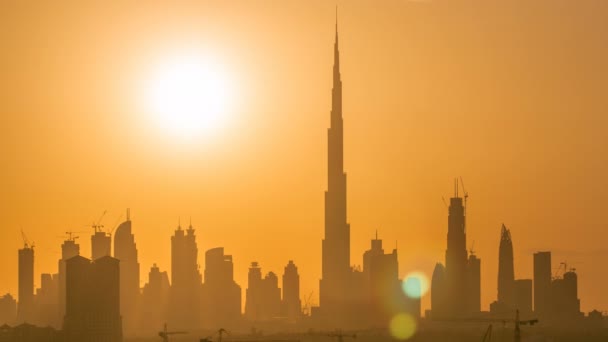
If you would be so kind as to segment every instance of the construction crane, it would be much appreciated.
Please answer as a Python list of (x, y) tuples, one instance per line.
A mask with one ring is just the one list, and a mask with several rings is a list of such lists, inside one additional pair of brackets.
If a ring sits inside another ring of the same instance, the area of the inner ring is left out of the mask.
[(200, 338), (200, 342), (210, 342), (212, 341), (211, 338), (216, 335), (219, 337), (218, 342), (222, 342), (223, 336), (223, 334), (228, 334), (230, 333), (226, 330), (222, 328), (221, 328), (213, 334), (205, 338), (201, 339)]
[[(515, 326), (514, 329), (514, 342), (521, 342), (521, 336), (520, 325), (528, 325), (532, 326), (538, 323), (539, 321), (538, 319), (524, 320), (520, 320), (519, 315), (519, 310), (516, 311), (515, 319), (502, 319), (498, 318), (492, 319), (482, 319), (484, 318), (476, 319), (457, 319), (439, 320), (437, 321), (458, 322), (496, 322), (505, 324), (509, 322), (513, 322)], [(483, 341), (486, 341), (486, 338), (491, 338), (491, 332), (486, 331), (486, 333), (484, 336)], [(490, 331), (491, 329), (489, 326), (488, 328)]]
[(167, 331), (167, 325), (165, 322), (163, 331), (159, 332), (158, 335), (162, 338), (163, 342), (169, 342), (169, 336), (174, 335), (183, 334), (187, 334), (187, 332), (183, 331)]
[(26, 249), (30, 248), (34, 248), (34, 243), (32, 242), (30, 242), (25, 233), (23, 230), (24, 229), (21, 229), (21, 233), (24, 244), (24, 248)]
[(327, 334), (327, 336), (334, 338), (336, 338), (338, 342), (343, 342), (345, 338), (351, 338), (356, 339), (356, 334), (352, 334), (352, 335), (342, 333), (342, 331), (341, 330), (335, 331), (337, 332)]
[(92, 224), (91, 226), (94, 230), (95, 233), (101, 232), (104, 227), (105, 226), (101, 225), (101, 221), (105, 216), (107, 212), (105, 209), (97, 221)]
[(83, 232), (66, 231), (65, 233), (67, 236), (68, 237), (66, 241), (70, 241), (74, 242), (75, 240), (79, 238), (79, 236), (75, 236), (76, 233), (81, 233)]

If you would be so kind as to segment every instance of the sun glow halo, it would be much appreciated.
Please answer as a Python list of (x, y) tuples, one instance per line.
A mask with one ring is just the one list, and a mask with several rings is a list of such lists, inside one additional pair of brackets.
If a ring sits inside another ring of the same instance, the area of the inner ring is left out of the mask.
[(228, 73), (223, 69), (221, 64), (203, 58), (199, 56), (190, 55), (170, 59), (155, 66), (150, 78), (145, 83), (143, 100), (146, 111), (151, 114), (161, 130), (168, 132), (172, 137), (189, 140), (202, 136), (217, 134), (229, 115), (233, 93), (232, 84)]

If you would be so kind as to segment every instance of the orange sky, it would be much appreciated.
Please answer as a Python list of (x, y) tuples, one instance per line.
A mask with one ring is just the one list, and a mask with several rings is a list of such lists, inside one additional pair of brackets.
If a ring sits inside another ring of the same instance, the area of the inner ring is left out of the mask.
[[(36, 242), (36, 279), (39, 286), (39, 272), (56, 272), (63, 231), (80, 231), (82, 255), (90, 256), (90, 228), (85, 228), (107, 208), (106, 226), (113, 226), (126, 207), (130, 207), (144, 280), (154, 261), (164, 270), (169, 270), (170, 238), (179, 218), (191, 217), (198, 234), (200, 264), (205, 250), (222, 245), (235, 259), (235, 279), (245, 290), (248, 263), (259, 260), (263, 270), (281, 274), (288, 259), (294, 259), (300, 270), (303, 297), (312, 292), (318, 297), (323, 229), (323, 193), (326, 188), (326, 133), (329, 121), (333, 51), (334, 3), (325, 1), (240, 1), (120, 3), (3, 1), (0, 10), (0, 255), (2, 262), (0, 293), (16, 293), (17, 249), (21, 247), (20, 227)], [(352, 263), (359, 264), (376, 228), (388, 248), (398, 241), (401, 277), (416, 269), (431, 274), (435, 262), (444, 260), (448, 215), (440, 197), (451, 195), (453, 177), (463, 176), (469, 195), (468, 237), (482, 261), (482, 309), (495, 299), (500, 225), (504, 222), (513, 234), (516, 278), (532, 277), (532, 252), (551, 249), (555, 268), (561, 260), (578, 269), (582, 310), (608, 310), (606, 270), (608, 255), (605, 209), (608, 204), (608, 95), (608, 17), (608, 2), (602, 0), (574, 1), (425, 1), (338, 1), (342, 77), (344, 85), (345, 167), (348, 177), (348, 217), (351, 224)], [(235, 75), (239, 88), (228, 124), (213, 138), (185, 144), (162, 130), (136, 104), (140, 85), (154, 63), (194, 46), (202, 47)]]

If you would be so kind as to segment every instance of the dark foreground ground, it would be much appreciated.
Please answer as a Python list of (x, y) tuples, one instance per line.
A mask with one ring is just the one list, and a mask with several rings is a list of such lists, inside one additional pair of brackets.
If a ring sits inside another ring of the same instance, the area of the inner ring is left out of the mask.
[[(538, 342), (608, 342), (608, 329), (601, 329), (569, 331), (562, 331), (539, 327), (522, 327), (521, 341)], [(483, 341), (488, 325), (474, 327), (451, 327), (420, 331), (405, 341), (418, 342), (444, 341), (455, 342)], [(230, 335), (223, 338), (225, 342), (235, 341), (282, 342), (323, 342), (340, 341), (338, 337), (330, 337), (328, 333), (312, 332), (314, 333), (290, 334), (274, 334), (254, 337), (250, 335)], [(353, 333), (348, 333), (348, 336), (343, 337), (342, 341), (369, 342), (398, 341), (386, 331), (361, 331), (356, 333), (356, 338), (351, 337)], [(499, 325), (493, 326), (491, 339), (487, 337), (485, 341), (506, 342), (514, 341), (513, 327)], [(204, 336), (184, 335), (172, 337), (169, 341), (178, 342), (199, 342)], [(126, 339), (125, 342), (162, 342), (161, 338), (156, 336)], [(217, 335), (211, 341), (218, 341)]]

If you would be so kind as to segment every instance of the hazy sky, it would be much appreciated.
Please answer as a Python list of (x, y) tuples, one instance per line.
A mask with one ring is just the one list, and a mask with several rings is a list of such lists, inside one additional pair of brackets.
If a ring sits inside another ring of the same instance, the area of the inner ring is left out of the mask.
[[(300, 267), (302, 298), (313, 292), (317, 302), (320, 268), (332, 72), (335, 4), (330, 1), (240, 1), (145, 2), (83, 2), (5, 1), (0, 5), (0, 255), (2, 262), (0, 293), (17, 293), (17, 249), (22, 246), (20, 228), (36, 243), (36, 285), (41, 272), (56, 272), (61, 243), (67, 230), (79, 231), (82, 254), (90, 257), (90, 224), (107, 208), (106, 227), (114, 227), (125, 208), (130, 207), (144, 281), (153, 262), (169, 271), (170, 238), (180, 216), (185, 224), (190, 216), (197, 231), (201, 266), (205, 250), (222, 245), (235, 259), (235, 278), (245, 291), (248, 263), (259, 260), (263, 271), (281, 274), (290, 258)], [(496, 297), (498, 247), (502, 222), (512, 231), (516, 278), (532, 278), (532, 252), (553, 250), (553, 267), (564, 261), (577, 269), (582, 310), (608, 310), (606, 267), (608, 260), (606, 209), (608, 205), (608, 4), (605, 0), (469, 1), (385, 1), (338, 1), (342, 77), (344, 86), (345, 166), (348, 177), (348, 218), (351, 225), (351, 263), (360, 265), (376, 229), (388, 250), (398, 242), (401, 277), (412, 271), (432, 272), (435, 262), (444, 260), (448, 215), (441, 198), (453, 195), (453, 177), (463, 176), (469, 194), (468, 243), (482, 260), (482, 307), (485, 311)], [(183, 140), (161, 128), (139, 104), (142, 86), (156, 65), (194, 48), (227, 69), (235, 84), (225, 124), (212, 135)], [(430, 301), (426, 296), (422, 308), (428, 308)]]

